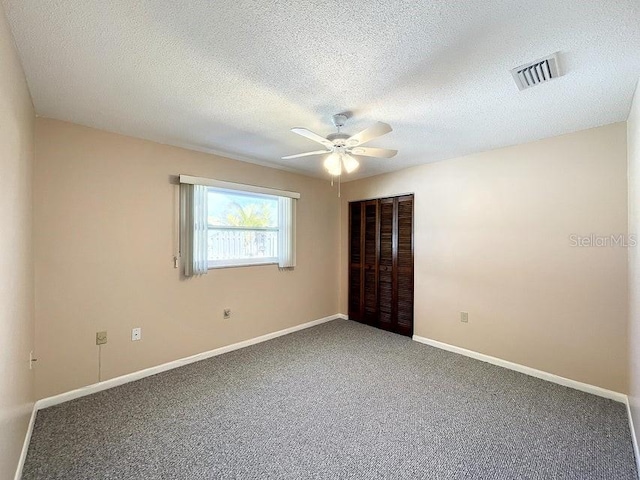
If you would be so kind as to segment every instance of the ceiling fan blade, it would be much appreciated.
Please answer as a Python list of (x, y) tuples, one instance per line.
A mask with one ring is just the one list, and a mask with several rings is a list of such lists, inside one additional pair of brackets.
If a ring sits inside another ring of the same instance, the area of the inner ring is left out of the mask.
[(398, 152), (397, 150), (388, 149), (371, 147), (355, 147), (350, 150), (351, 155), (367, 156), (371, 157), (390, 158), (394, 157)]
[(328, 147), (332, 147), (333, 143), (325, 138), (305, 128), (300, 127), (296, 127), (291, 129), (291, 131), (297, 134), (324, 145)]
[(384, 122), (378, 122), (370, 127), (364, 130), (359, 133), (352, 136), (348, 139), (346, 141), (347, 146), (354, 146), (363, 144), (388, 133), (392, 131), (392, 127)]
[(328, 150), (323, 150), (321, 151), (315, 151), (297, 154), (286, 156), (280, 157), (283, 159), (291, 159), (308, 156), (325, 154), (331, 152)]

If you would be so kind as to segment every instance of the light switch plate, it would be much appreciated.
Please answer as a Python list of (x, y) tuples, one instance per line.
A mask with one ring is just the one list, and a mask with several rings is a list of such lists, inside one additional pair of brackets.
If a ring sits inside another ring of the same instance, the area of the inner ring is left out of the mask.
[(464, 323), (468, 323), (468, 312), (460, 312), (460, 321)]

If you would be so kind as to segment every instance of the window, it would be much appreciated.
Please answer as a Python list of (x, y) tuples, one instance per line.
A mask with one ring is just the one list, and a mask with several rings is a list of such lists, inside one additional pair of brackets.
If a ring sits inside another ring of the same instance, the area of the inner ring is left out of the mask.
[(208, 269), (213, 268), (277, 263), (281, 267), (289, 268), (295, 266), (295, 222), (297, 193), (196, 177), (181, 175), (181, 256), (184, 262), (186, 276), (206, 274)]
[(212, 187), (208, 187), (207, 195), (208, 199), (208, 245), (207, 259), (209, 268), (251, 264), (278, 263), (278, 233), (279, 229), (278, 208), (278, 197), (274, 196), (219, 189)]

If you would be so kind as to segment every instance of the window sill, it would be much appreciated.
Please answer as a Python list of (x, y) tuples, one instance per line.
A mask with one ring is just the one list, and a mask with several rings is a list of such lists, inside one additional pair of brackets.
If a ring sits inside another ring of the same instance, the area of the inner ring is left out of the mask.
[(259, 261), (248, 263), (236, 263), (230, 264), (208, 265), (208, 270), (231, 268), (246, 267), (257, 266), (278, 265), (278, 262), (270, 260), (265, 262), (257, 262)]

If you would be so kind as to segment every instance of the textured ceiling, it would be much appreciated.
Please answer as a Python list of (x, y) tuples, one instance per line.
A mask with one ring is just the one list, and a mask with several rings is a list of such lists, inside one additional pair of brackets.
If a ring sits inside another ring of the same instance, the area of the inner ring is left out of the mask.
[[(363, 159), (361, 168), (351, 179), (625, 120), (640, 71), (640, 0), (481, 0), (447, 1), (279, 0), (193, 0), (177, 2), (170, 0), (2, 0), (12, 27), (38, 114), (164, 143), (220, 153), (258, 163), (266, 163), (322, 177), (322, 156), (282, 161), (281, 156), (317, 149), (317, 144), (289, 132), (290, 127), (304, 126), (324, 136), (332, 132), (331, 115), (345, 110), (353, 114), (343, 131), (353, 134), (378, 120), (392, 124), (394, 132), (369, 144), (400, 150), (394, 159)], [(520, 93), (508, 70), (558, 50), (564, 77)]]

